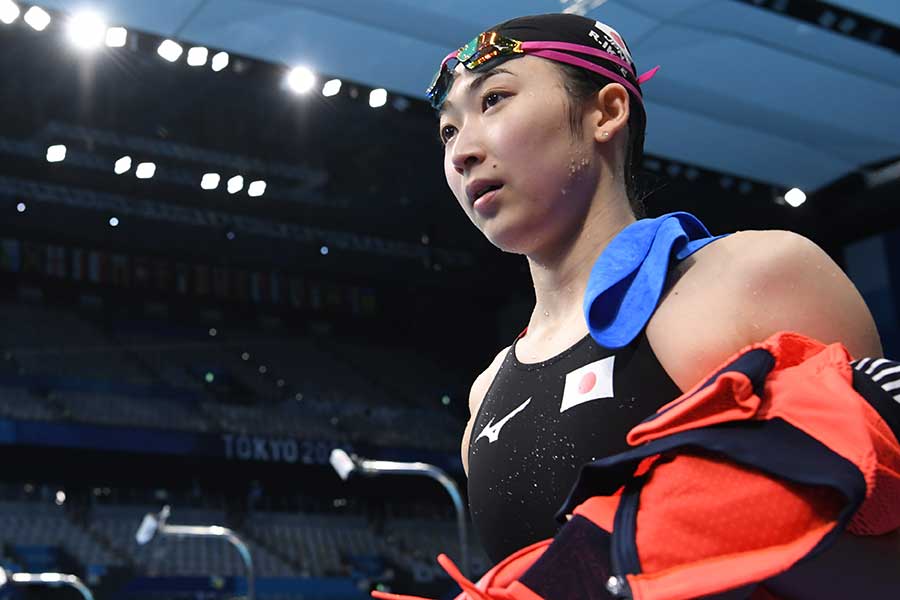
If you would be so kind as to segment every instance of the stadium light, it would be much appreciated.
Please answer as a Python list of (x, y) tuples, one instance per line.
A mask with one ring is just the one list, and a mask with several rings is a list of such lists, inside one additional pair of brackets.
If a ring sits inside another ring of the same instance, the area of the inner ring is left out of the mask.
[(114, 166), (114, 170), (115, 174), (119, 175), (123, 174), (127, 172), (131, 169), (132, 165), (132, 160), (130, 156), (124, 156), (117, 160)]
[(216, 189), (219, 185), (221, 178), (219, 174), (215, 173), (207, 173), (203, 175), (201, 182), (201, 188), (205, 190), (212, 190)]
[(44, 30), (51, 22), (51, 16), (43, 9), (37, 6), (32, 6), (25, 14), (23, 18), (33, 29), (40, 32)]
[(97, 14), (93, 12), (78, 12), (67, 22), (67, 34), (70, 41), (75, 47), (84, 50), (94, 49), (99, 47), (104, 43), (107, 27), (102, 18)]
[(66, 156), (67, 150), (65, 145), (54, 145), (47, 148), (46, 160), (51, 163), (60, 162), (64, 161)]
[(369, 103), (370, 107), (374, 108), (378, 108), (384, 106), (387, 101), (387, 92), (384, 88), (379, 88), (371, 91), (369, 97)]
[(126, 45), (127, 39), (127, 30), (122, 27), (112, 27), (106, 30), (105, 42), (107, 46), (112, 48), (123, 47)]
[(139, 179), (148, 179), (152, 178), (155, 174), (156, 169), (156, 165), (151, 162), (145, 162), (138, 165), (136, 169), (136, 177)]
[(262, 196), (265, 192), (267, 186), (266, 182), (261, 180), (257, 180), (252, 182), (248, 187), (248, 195), (251, 197), (258, 197)]
[(806, 195), (803, 191), (798, 188), (793, 188), (785, 193), (784, 200), (791, 206), (796, 208), (803, 204), (807, 199)]
[(323, 87), (322, 92), (323, 96), (329, 97), (337, 95), (340, 91), (342, 84), (341, 80), (337, 79), (333, 79), (326, 82)]
[(214, 72), (218, 72), (224, 70), (228, 66), (229, 62), (229, 53), (222, 51), (213, 56), (211, 63), (211, 67)]
[(301, 94), (309, 92), (315, 86), (316, 80), (315, 74), (307, 67), (299, 66), (291, 70), (287, 78), (287, 82), (290, 88), (296, 93)]
[(19, 16), (21, 11), (17, 4), (11, 0), (0, 0), (0, 21), (8, 25), (13, 23)]
[(242, 190), (244, 185), (244, 178), (240, 175), (236, 175), (228, 180), (227, 185), (227, 190), (229, 194), (235, 194)]
[(170, 62), (174, 62), (179, 59), (183, 52), (182, 46), (172, 40), (166, 39), (160, 45), (157, 50), (157, 52), (161, 57)]
[(207, 48), (203, 47), (192, 47), (188, 52), (187, 61), (188, 65), (196, 67), (203, 66), (207, 63), (209, 52)]

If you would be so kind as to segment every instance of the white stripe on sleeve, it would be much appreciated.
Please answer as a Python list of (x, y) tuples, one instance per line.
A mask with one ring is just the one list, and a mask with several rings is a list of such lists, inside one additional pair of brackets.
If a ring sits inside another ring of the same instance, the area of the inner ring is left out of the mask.
[(897, 365), (894, 363), (896, 365), (889, 368), (884, 369), (872, 377), (873, 381), (878, 382), (882, 379), (889, 375), (900, 374), (900, 365)]
[(884, 358), (880, 358), (872, 362), (868, 369), (866, 370), (866, 374), (870, 375), (878, 368), (882, 365), (890, 361)]

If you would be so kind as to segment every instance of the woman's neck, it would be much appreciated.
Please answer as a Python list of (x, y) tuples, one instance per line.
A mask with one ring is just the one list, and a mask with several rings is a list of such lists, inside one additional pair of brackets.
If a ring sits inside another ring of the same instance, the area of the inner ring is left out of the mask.
[(623, 188), (610, 190), (604, 195), (599, 189), (589, 213), (570, 240), (559, 243), (556, 249), (551, 249), (539, 255), (528, 255), (528, 259), (535, 292), (535, 307), (529, 323), (529, 334), (552, 336), (554, 331), (583, 323), (583, 299), (592, 267), (597, 258), (615, 236), (635, 220)]

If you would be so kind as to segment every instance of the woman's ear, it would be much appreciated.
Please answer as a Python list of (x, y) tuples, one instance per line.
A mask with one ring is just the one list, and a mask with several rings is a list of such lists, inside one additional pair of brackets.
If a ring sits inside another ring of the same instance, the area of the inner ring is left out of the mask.
[(594, 100), (593, 122), (594, 138), (596, 142), (606, 142), (612, 139), (627, 127), (630, 114), (630, 98), (626, 89), (620, 83), (609, 83), (596, 93)]

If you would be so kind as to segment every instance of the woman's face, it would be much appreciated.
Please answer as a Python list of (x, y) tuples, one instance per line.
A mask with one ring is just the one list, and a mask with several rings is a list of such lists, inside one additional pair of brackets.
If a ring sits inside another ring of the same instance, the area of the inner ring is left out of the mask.
[[(455, 80), (442, 110), (439, 133), (445, 145), (444, 167), (447, 183), (466, 214), (493, 244), (506, 251), (529, 255), (573, 232), (586, 212), (598, 180), (592, 132), (574, 135), (570, 127), (567, 96), (560, 73), (551, 61), (526, 56), (508, 61), (487, 72), (470, 73), (458, 65)], [(484, 188), (496, 190), (483, 195)]]

